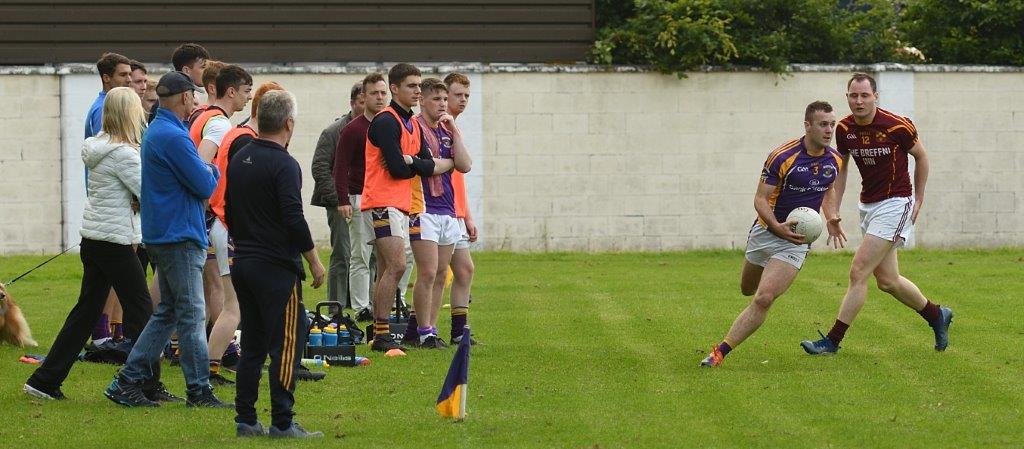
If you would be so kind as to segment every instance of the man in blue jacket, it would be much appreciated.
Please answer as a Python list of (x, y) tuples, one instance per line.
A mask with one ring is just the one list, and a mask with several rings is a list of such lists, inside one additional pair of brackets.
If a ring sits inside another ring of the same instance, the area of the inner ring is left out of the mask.
[(202, 286), (202, 272), (208, 244), (204, 221), (204, 203), (208, 200), (217, 184), (219, 173), (216, 167), (201, 160), (183, 121), (193, 109), (195, 90), (199, 89), (186, 74), (175, 71), (162, 76), (155, 90), (160, 98), (160, 109), (144, 136), (142, 143), (142, 167), (141, 212), (143, 240), (151, 258), (160, 269), (159, 284), (161, 300), (135, 345), (125, 365), (106, 390), (105, 395), (114, 402), (131, 407), (141, 406), (156, 407), (160, 404), (145, 398), (142, 383), (154, 376), (153, 366), (159, 363), (161, 352), (172, 333), (177, 330), (183, 371), (187, 389), (187, 405), (193, 407), (232, 408), (232, 404), (223, 403), (215, 396), (209, 383), (209, 362), (205, 334), (205, 310)]

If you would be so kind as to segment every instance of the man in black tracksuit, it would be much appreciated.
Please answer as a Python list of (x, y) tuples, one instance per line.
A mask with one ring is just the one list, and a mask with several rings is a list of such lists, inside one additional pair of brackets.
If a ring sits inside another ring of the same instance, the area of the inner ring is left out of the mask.
[(273, 425), (268, 433), (272, 437), (321, 437), (321, 432), (308, 432), (292, 420), (296, 377), (295, 371), (305, 346), (308, 324), (301, 298), (302, 284), (306, 274), (299, 255), (306, 259), (314, 278), (312, 285), (316, 289), (324, 282), (325, 270), (318, 257), (303, 213), (301, 195), (301, 170), (297, 162), (286, 150), (293, 132), (296, 109), (294, 94), (284, 91), (270, 91), (263, 96), (258, 107), (258, 137), (237, 152), (229, 161), (226, 200), (226, 219), (235, 241), (236, 253), (232, 269), (232, 281), (238, 296), (241, 315), (241, 358), (238, 364), (236, 392), (236, 435), (240, 437), (259, 436), (267, 433), (257, 419), (255, 407), (263, 363), (270, 355), (269, 376)]

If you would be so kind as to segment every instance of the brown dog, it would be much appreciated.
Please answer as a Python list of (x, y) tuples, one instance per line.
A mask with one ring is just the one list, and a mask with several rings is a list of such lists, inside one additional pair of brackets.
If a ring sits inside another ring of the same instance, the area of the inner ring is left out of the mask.
[(37, 344), (33, 339), (27, 323), (22, 314), (20, 309), (10, 296), (8, 295), (4, 285), (0, 283), (0, 342), (6, 342), (20, 347), (29, 346), (37, 346)]

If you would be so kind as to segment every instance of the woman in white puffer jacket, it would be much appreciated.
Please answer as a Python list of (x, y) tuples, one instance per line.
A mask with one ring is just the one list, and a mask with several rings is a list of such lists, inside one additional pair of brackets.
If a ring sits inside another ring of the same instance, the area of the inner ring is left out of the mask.
[(141, 226), (132, 206), (133, 196), (140, 195), (141, 183), (140, 141), (145, 124), (145, 114), (139, 96), (129, 87), (118, 87), (109, 91), (104, 102), (101, 134), (86, 140), (81, 155), (89, 170), (87, 203), (84, 212), (80, 255), (84, 270), (78, 302), (71, 311), (42, 365), (33, 373), (24, 386), (24, 391), (31, 396), (47, 399), (65, 399), (60, 389), (99, 317), (112, 286), (124, 311), (125, 337), (130, 344), (136, 340), (147, 322), (152, 310), (145, 274), (132, 246), (141, 242)]

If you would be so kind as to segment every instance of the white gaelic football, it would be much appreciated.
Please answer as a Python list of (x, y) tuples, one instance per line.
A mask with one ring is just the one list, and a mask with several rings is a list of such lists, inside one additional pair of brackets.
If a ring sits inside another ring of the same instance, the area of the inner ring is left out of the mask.
[(813, 243), (821, 234), (823, 230), (823, 221), (819, 212), (807, 207), (798, 207), (790, 212), (787, 217), (787, 221), (791, 221), (795, 220), (798, 222), (792, 227), (792, 231), (805, 236), (805, 243)]

